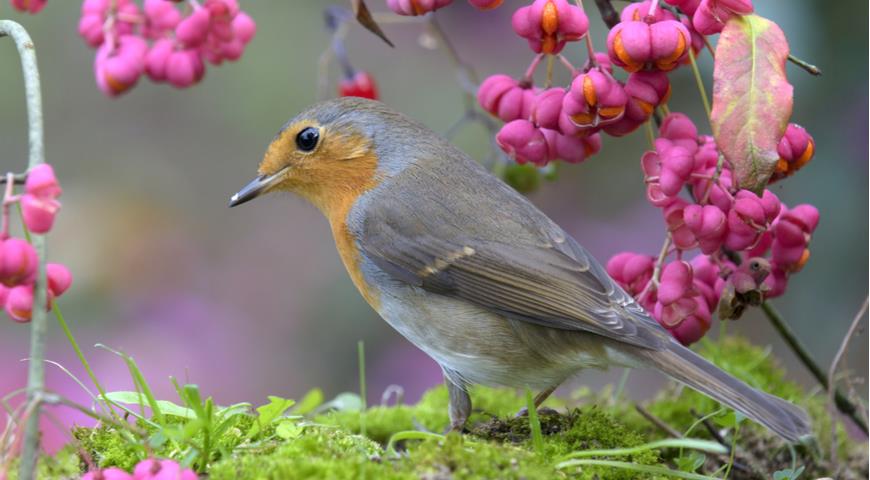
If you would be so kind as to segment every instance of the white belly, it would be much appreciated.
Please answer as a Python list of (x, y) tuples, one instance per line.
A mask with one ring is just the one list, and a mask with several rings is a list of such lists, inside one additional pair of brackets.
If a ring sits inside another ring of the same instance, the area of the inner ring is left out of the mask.
[(495, 386), (528, 387), (535, 389), (542, 389), (559, 384), (583, 368), (604, 368), (618, 360), (613, 351), (605, 346), (608, 342), (598, 336), (577, 331), (557, 330), (509, 319), (463, 301), (431, 293), (415, 287), (394, 284), (390, 287), (380, 289), (380, 315), (401, 334), (430, 356), (444, 368), (455, 372), (467, 383)]

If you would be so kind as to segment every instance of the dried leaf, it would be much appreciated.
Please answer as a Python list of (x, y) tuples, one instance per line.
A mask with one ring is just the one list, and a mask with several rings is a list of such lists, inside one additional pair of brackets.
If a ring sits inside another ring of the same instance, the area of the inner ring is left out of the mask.
[(778, 160), (777, 145), (783, 135), (792, 111), (793, 89), (786, 79), (785, 64), (790, 50), (782, 30), (773, 22), (757, 15), (734, 16), (727, 22), (717, 44), (714, 64), (713, 103), (711, 122), (716, 144), (733, 167), (738, 186), (760, 193), (768, 182)]
[(365, 0), (351, 0), (352, 6), (358, 22), (364, 27), (385, 41), (389, 46), (394, 47), (393, 43), (388, 38), (380, 27), (375, 21), (368, 8), (365, 3)]

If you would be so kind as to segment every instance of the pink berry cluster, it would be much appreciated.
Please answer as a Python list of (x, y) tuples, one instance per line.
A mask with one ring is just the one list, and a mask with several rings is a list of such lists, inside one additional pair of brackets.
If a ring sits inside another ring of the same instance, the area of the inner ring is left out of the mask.
[[(570, 68), (573, 79), (567, 87), (538, 88), (534, 84), (533, 75), (543, 55), (558, 55), (569, 41), (578, 40), (588, 34), (588, 20), (582, 8), (565, 0), (536, 0), (514, 12), (512, 22), (515, 33), (526, 40), (536, 55), (523, 78), (518, 80), (503, 74), (492, 75), (483, 81), (478, 90), (478, 100), (482, 108), (506, 123), (495, 137), (501, 148), (518, 163), (541, 166), (558, 159), (572, 163), (581, 162), (601, 149), (601, 132), (614, 136), (625, 136), (650, 119), (655, 109), (669, 100), (671, 88), (667, 73), (688, 61), (689, 48), (698, 53), (703, 46), (703, 38), (693, 31), (688, 17), (680, 19), (654, 1), (633, 3), (623, 10), (620, 22), (612, 28), (607, 39), (608, 53), (593, 52), (588, 38), (589, 58), (583, 68), (573, 68), (563, 57), (559, 59)], [(614, 77), (614, 65), (628, 73), (624, 82)]]
[[(397, 14), (407, 16), (414, 16), (423, 15), (436, 10), (447, 6), (451, 4), (453, 0), (386, 0), (387, 7)], [(482, 10), (488, 10), (496, 8), (502, 4), (503, 0), (469, 0), (469, 3)]]
[(132, 474), (116, 467), (90, 471), (82, 476), (80, 480), (196, 480), (198, 477), (193, 470), (183, 468), (175, 461), (166, 459), (162, 460), (152, 459), (147, 459), (140, 462), (135, 466)]
[[(9, 317), (18, 322), (28, 322), (31, 318), (34, 300), (34, 286), (37, 279), (38, 260), (36, 251), (30, 243), (21, 238), (10, 237), (8, 231), (10, 218), (10, 208), (13, 203), (20, 203), (24, 224), (31, 233), (43, 234), (49, 231), (60, 208), (60, 204), (57, 199), (61, 193), (61, 189), (50, 165), (43, 164), (31, 169), (27, 176), (23, 194), (12, 195), (13, 177), (8, 175), (6, 194), (3, 202), (2, 227), (0, 234), (0, 303)], [(71, 272), (62, 264), (48, 263), (46, 269), (48, 288), (48, 304), (44, 307), (48, 309), (53, 299), (60, 296), (70, 287), (72, 280)]]
[(142, 8), (132, 0), (83, 0), (78, 28), (80, 35), (89, 46), (97, 48), (94, 65), (94, 72), (98, 88), (108, 96), (117, 96), (131, 89), (144, 73), (154, 82), (166, 82), (178, 88), (188, 87), (200, 81), (205, 73), (205, 62), (217, 65), (240, 58), (256, 31), (256, 24), (246, 13), (240, 10), (237, 0), (210, 0), (185, 2), (184, 12), (176, 6), (177, 2), (170, 0), (144, 0)]
[[(668, 248), (662, 254), (662, 265), (652, 256), (624, 252), (612, 257), (607, 265), (608, 273), (684, 344), (695, 343), (710, 328), (712, 313), (718, 310), (721, 318), (738, 318), (747, 305), (759, 305), (763, 300), (783, 295), (790, 275), (799, 271), (809, 258), (808, 244), (819, 220), (818, 210), (810, 205), (785, 206), (770, 190), (765, 189), (760, 196), (749, 190), (736, 188), (730, 167), (718, 151), (712, 137), (700, 134), (691, 120), (681, 113), (671, 113), (662, 122), (653, 150), (645, 152), (641, 160), (649, 203), (661, 210), (669, 235)], [(780, 142), (781, 162), (791, 166), (797, 162), (806, 163), (812, 155), (813, 140), (802, 128), (791, 124)], [(689, 263), (683, 259), (685, 253), (694, 250), (701, 251)], [(677, 259), (663, 262), (673, 252)]]

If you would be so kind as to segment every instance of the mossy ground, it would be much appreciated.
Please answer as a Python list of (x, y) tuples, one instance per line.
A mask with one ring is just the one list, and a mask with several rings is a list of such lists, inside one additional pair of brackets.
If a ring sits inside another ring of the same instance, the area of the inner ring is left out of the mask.
[[(254, 421), (253, 415), (238, 415), (231, 426), (225, 429), (209, 461), (197, 465), (212, 479), (380, 478), (387, 479), (513, 478), (534, 479), (571, 478), (594, 479), (668, 478), (664, 476), (602, 466), (556, 468), (561, 457), (577, 450), (634, 447), (669, 435), (639, 414), (632, 403), (609, 395), (581, 395), (582, 402), (551, 399), (539, 413), (543, 443), (534, 447), (528, 417), (514, 414), (527, 403), (522, 392), (482, 388), (471, 391), (475, 410), (466, 433), (397, 442), (395, 451), (386, 451), (386, 444), (395, 433), (414, 430), (442, 433), (447, 425), (447, 389), (434, 387), (415, 405), (377, 406), (367, 409), (363, 417), (358, 410), (348, 409), (309, 414), (293, 422), (289, 431), (273, 424), (254, 441), (244, 436)], [(740, 424), (735, 458), (740, 468), (732, 467), (729, 478), (771, 478), (775, 471), (795, 466), (807, 467), (801, 478), (831, 477), (834, 466), (818, 454), (829, 450), (831, 421), (822, 395), (809, 395), (787, 379), (767, 351), (730, 337), (721, 342), (702, 344), (702, 353), (725, 369), (753, 385), (806, 407), (814, 419), (819, 446), (792, 449), (748, 420)], [(56, 456), (42, 460), (40, 478), (76, 478), (85, 466), (80, 452), (85, 452), (99, 467), (116, 466), (128, 469), (150, 453), (194, 465), (194, 458), (181, 458), (170, 442), (154, 442), (145, 448), (112, 427), (80, 428), (74, 432), (79, 444), (70, 446)], [(720, 405), (689, 389), (671, 386), (645, 405), (645, 409), (681, 433), (696, 425), (687, 436), (712, 439), (711, 433), (697, 422), (698, 416), (717, 411)], [(631, 455), (608, 459), (644, 465), (658, 465), (674, 469), (697, 459), (698, 473), (721, 477), (728, 459), (709, 455), (706, 459), (695, 453), (647, 449)], [(839, 434), (840, 478), (867, 478), (866, 444), (858, 444)], [(729, 442), (734, 429), (724, 429)], [(141, 429), (154, 429), (140, 420)]]

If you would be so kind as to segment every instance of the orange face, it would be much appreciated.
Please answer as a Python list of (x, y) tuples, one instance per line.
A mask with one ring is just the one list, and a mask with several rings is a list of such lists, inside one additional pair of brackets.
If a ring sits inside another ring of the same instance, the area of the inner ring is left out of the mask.
[(317, 121), (303, 119), (293, 123), (280, 132), (270, 145), (258, 169), (261, 176), (277, 175), (268, 191), (279, 190), (295, 193), (305, 198), (320, 209), (328, 218), (345, 211), (363, 193), (376, 185), (377, 158), (372, 149), (371, 141), (358, 133), (337, 131), (327, 126), (321, 126)]

